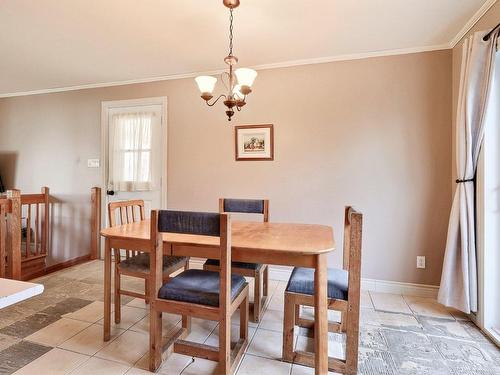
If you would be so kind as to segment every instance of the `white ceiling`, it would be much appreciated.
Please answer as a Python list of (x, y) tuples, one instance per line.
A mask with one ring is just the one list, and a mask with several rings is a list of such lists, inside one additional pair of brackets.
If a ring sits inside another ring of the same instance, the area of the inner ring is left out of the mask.
[[(1, 0), (0, 8), (0, 95), (75, 86), (100, 84), (217, 70), (224, 67), (223, 58), (227, 53), (228, 23), (228, 10), (217, 0)], [(242, 4), (235, 12), (235, 54), (239, 57), (241, 66), (256, 66), (268, 64), (284, 65), (297, 60), (325, 61), (356, 55), (391, 50), (429, 50), (449, 47), (451, 42), (477, 12), (497, 0), (326, 0), (322, 1), (302, 0), (241, 0)]]

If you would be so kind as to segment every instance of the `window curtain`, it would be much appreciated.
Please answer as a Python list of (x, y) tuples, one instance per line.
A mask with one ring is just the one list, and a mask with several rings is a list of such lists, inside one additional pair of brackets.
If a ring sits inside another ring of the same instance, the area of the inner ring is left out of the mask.
[(478, 292), (475, 229), (475, 174), (480, 150), (484, 135), (484, 126), (487, 109), (488, 100), (494, 75), (495, 59), (499, 30), (495, 30), (487, 41), (482, 40), (488, 32), (478, 32), (466, 39), (463, 44), (459, 94), (456, 121), (456, 161), (458, 178), (450, 216), (442, 275), (438, 297), (438, 301), (444, 305), (453, 307), (466, 313), (477, 312), (477, 298)]
[(156, 183), (153, 168), (153, 157), (157, 150), (152, 150), (154, 133), (153, 120), (155, 114), (151, 112), (140, 112), (138, 113), (121, 113), (112, 115), (110, 123), (110, 154), (108, 190), (133, 192), (131, 191), (145, 191), (154, 190)]

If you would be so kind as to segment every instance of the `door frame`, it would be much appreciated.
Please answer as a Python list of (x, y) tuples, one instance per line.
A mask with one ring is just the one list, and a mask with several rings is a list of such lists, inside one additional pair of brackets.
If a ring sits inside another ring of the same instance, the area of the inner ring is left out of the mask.
[[(161, 177), (161, 208), (167, 207), (167, 173), (168, 141), (168, 136), (167, 97), (163, 96), (161, 97), (155, 97), (107, 101), (101, 101), (101, 162), (101, 184), (102, 182), (101, 197), (102, 207), (101, 222), (106, 223), (107, 212), (106, 201), (107, 180), (108, 168), (108, 138), (109, 120), (108, 113), (109, 109), (136, 106), (145, 106), (158, 105), (162, 107), (161, 113), (162, 113), (161, 123), (162, 127), (162, 138), (161, 146), (162, 150)], [(101, 245), (101, 259), (103, 256), (103, 248)]]

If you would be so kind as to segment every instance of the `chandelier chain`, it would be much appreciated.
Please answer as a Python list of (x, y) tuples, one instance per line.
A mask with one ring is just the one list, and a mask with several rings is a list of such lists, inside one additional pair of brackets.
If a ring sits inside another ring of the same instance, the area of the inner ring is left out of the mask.
[(229, 56), (232, 56), (233, 48), (233, 10), (231, 7), (230, 12), (230, 19), (229, 40)]

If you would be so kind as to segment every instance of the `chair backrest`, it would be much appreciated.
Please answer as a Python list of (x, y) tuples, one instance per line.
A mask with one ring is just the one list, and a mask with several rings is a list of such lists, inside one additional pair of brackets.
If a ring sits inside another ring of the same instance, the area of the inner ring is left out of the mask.
[(109, 225), (112, 227), (117, 225), (121, 225), (130, 223), (140, 221), (145, 219), (144, 206), (144, 200), (127, 200), (125, 201), (110, 202), (108, 205), (108, 209)]
[[(127, 224), (144, 220), (145, 219), (144, 202), (143, 200), (128, 200), (124, 201), (109, 202), (108, 206), (108, 213), (109, 223), (110, 227)], [(125, 255), (127, 259), (140, 253), (139, 251), (133, 251), (125, 249)], [(121, 250), (118, 252), (121, 253)]]
[(150, 266), (154, 273), (154, 296), (156, 297), (161, 286), (162, 280), (162, 263), (163, 245), (162, 238), (159, 233), (164, 232), (197, 235), (220, 237), (220, 285), (219, 308), (224, 309), (229, 308), (231, 301), (231, 222), (229, 214), (163, 210), (155, 210), (151, 212), (151, 251), (154, 251), (155, 256), (150, 256), (151, 262)]
[(354, 302), (360, 298), (361, 265), (362, 230), (363, 215), (350, 206), (345, 207), (344, 226), (344, 236), (343, 259), (343, 268), (348, 271), (349, 277), (348, 283), (349, 287), (349, 301)]
[(269, 221), (269, 200), (245, 199), (219, 198), (219, 213), (241, 213), (258, 214), (262, 214), (264, 223)]

